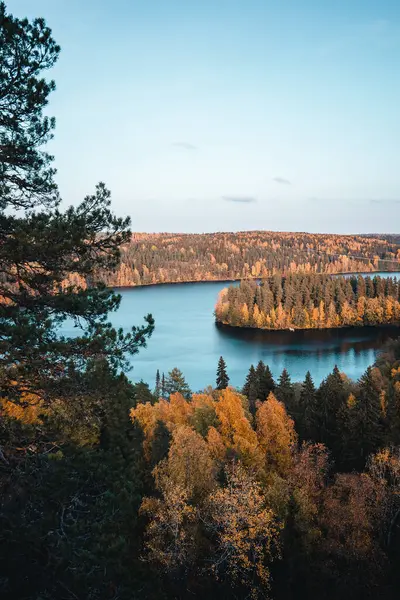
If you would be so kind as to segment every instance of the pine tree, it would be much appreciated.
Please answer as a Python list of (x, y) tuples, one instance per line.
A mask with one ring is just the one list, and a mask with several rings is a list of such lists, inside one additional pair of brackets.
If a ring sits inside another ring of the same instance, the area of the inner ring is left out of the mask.
[(301, 390), (299, 403), (298, 418), (296, 423), (299, 434), (301, 440), (316, 440), (316, 426), (318, 406), (316, 396), (316, 389), (313, 380), (309, 371), (306, 374)]
[(317, 415), (318, 419), (318, 423), (316, 423), (316, 429), (317, 441), (325, 444), (333, 454), (335, 458), (340, 459), (340, 449), (342, 445), (341, 434), (338, 416), (346, 403), (347, 399), (347, 395), (343, 380), (339, 370), (337, 366), (335, 366), (332, 373), (321, 383), (317, 393), (317, 397), (319, 410)]
[(248, 398), (250, 411), (254, 415), (256, 410), (257, 390), (257, 376), (256, 371), (253, 365), (251, 365), (244, 385), (242, 390), (242, 394)]
[(169, 396), (174, 393), (180, 393), (186, 399), (190, 399), (192, 394), (190, 389), (186, 381), (182, 372), (177, 368), (173, 368), (168, 374), (168, 376), (165, 381), (165, 393)]
[(295, 394), (292, 382), (288, 371), (284, 368), (279, 378), (278, 384), (275, 390), (276, 398), (284, 404), (287, 411), (293, 419), (295, 417), (296, 409)]
[(359, 400), (356, 407), (357, 431), (357, 435), (360, 452), (360, 460), (359, 467), (364, 467), (365, 462), (370, 454), (377, 451), (382, 444), (384, 439), (382, 405), (381, 396), (383, 389), (382, 375), (376, 367), (369, 367), (364, 375), (360, 378), (360, 389)]
[(260, 360), (258, 364), (256, 369), (257, 381), (257, 399), (264, 402), (267, 398), (270, 392), (273, 392), (275, 388), (275, 383), (273, 379), (272, 374), (268, 365), (266, 365)]
[(133, 389), (135, 404), (140, 403), (144, 404), (147, 403), (153, 404), (159, 399), (156, 395), (152, 393), (148, 384), (142, 380), (133, 385)]
[(157, 464), (163, 459), (167, 456), (171, 441), (172, 437), (170, 432), (163, 420), (158, 420), (154, 429), (153, 438), (151, 444), (151, 458), (150, 460), (152, 468)]
[(156, 374), (155, 387), (154, 391), (154, 395), (158, 398), (159, 398), (161, 390), (161, 382), (160, 373), (159, 369), (157, 369)]
[(165, 375), (163, 371), (161, 381), (161, 397), (164, 398), (165, 398), (166, 394), (166, 384)]
[(216, 389), (220, 390), (228, 388), (229, 380), (230, 379), (227, 373), (226, 364), (222, 356), (219, 359), (218, 363), (217, 372), (216, 385)]
[[(38, 394), (47, 403), (61, 397), (73, 397), (84, 389), (82, 381), (91, 361), (105, 358), (117, 370), (127, 366), (126, 355), (136, 353), (152, 332), (154, 323), (150, 314), (146, 319), (146, 324), (127, 333), (114, 330), (107, 320), (107, 314), (119, 308), (120, 296), (100, 282), (98, 273), (116, 268), (120, 257), (119, 246), (130, 239), (129, 220), (115, 217), (110, 209), (110, 193), (102, 183), (98, 185), (94, 194), (85, 198), (83, 202), (62, 212), (51, 157), (42, 147), (52, 138), (55, 121), (43, 114), (55, 84), (43, 78), (44, 71), (54, 66), (60, 51), (43, 19), (20, 20), (6, 13), (5, 4), (0, 3), (0, 233), (1, 237), (0, 254), (0, 341), (1, 395), (19, 403), (23, 393), (29, 391)], [(70, 317), (81, 330), (80, 335), (70, 338), (59, 335), (61, 323)]]

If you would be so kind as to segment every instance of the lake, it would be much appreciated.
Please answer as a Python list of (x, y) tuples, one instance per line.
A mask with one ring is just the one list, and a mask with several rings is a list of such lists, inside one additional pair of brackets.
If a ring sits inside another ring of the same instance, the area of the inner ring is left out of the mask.
[[(220, 329), (215, 324), (213, 312), (218, 292), (229, 284), (222, 282), (171, 284), (118, 290), (122, 297), (121, 308), (111, 319), (115, 326), (124, 328), (141, 324), (143, 315), (152, 312), (156, 323), (155, 331), (148, 343), (148, 347), (131, 359), (133, 368), (128, 375), (134, 381), (143, 380), (154, 386), (156, 370), (166, 373), (176, 366), (182, 370), (192, 389), (197, 391), (210, 384), (214, 385), (218, 358), (222, 355), (226, 361), (231, 385), (242, 386), (247, 372), (251, 363), (255, 364), (261, 359), (271, 367), (274, 377), (278, 377), (283, 368), (287, 368), (294, 382), (302, 380), (309, 369), (317, 384), (332, 370), (335, 364), (351, 378), (358, 379), (374, 361), (378, 351), (387, 338), (400, 335), (400, 328), (371, 328), (298, 331), (294, 332), (229, 329)], [(380, 273), (381, 276), (400, 276), (400, 273)]]

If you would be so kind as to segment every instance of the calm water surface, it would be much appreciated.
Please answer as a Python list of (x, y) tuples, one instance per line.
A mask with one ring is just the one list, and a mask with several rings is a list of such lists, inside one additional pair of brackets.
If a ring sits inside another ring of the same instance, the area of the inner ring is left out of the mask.
[[(221, 282), (165, 285), (120, 290), (122, 300), (120, 309), (111, 319), (116, 326), (126, 327), (139, 324), (143, 315), (152, 313), (156, 322), (155, 331), (146, 348), (132, 359), (131, 379), (136, 381), (142, 379), (153, 387), (157, 368), (166, 373), (176, 366), (181, 369), (193, 390), (198, 390), (215, 383), (215, 374), (218, 358), (222, 355), (226, 361), (232, 386), (241, 386), (251, 363), (256, 363), (261, 359), (270, 366), (274, 376), (278, 377), (283, 368), (287, 369), (295, 381), (304, 379), (305, 374), (309, 369), (317, 383), (333, 369), (335, 364), (349, 376), (356, 380), (375, 359), (377, 352), (387, 338), (400, 335), (400, 328), (376, 328), (342, 329), (327, 331), (273, 332), (218, 328), (215, 324), (213, 312), (218, 292), (228, 284)], [(399, 276), (400, 273), (381, 273), (382, 276)]]
[[(146, 348), (132, 359), (132, 369), (129, 375), (133, 381), (145, 380), (153, 387), (157, 368), (166, 373), (176, 366), (182, 370), (192, 389), (196, 391), (215, 383), (215, 374), (218, 358), (222, 355), (226, 361), (232, 386), (242, 386), (250, 364), (256, 363), (261, 359), (270, 366), (274, 376), (278, 377), (284, 367), (295, 381), (303, 380), (306, 372), (310, 370), (315, 381), (320, 382), (333, 368), (335, 364), (351, 378), (358, 379), (368, 366), (374, 362), (377, 352), (387, 338), (400, 335), (400, 328), (376, 328), (342, 329), (327, 331), (272, 332), (219, 328), (215, 325), (213, 312), (218, 292), (228, 284), (222, 282), (163, 285), (119, 290), (122, 300), (120, 310), (110, 318), (115, 326), (124, 328), (141, 324), (143, 315), (152, 312), (156, 323), (155, 331)], [(381, 273), (383, 276), (400, 274)]]

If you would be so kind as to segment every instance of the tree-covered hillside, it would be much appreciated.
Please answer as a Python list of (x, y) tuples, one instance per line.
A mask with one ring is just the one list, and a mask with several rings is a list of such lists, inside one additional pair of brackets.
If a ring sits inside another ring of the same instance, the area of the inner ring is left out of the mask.
[(229, 280), (265, 277), (278, 273), (326, 273), (384, 271), (400, 270), (400, 239), (351, 235), (331, 235), (300, 233), (282, 233), (263, 231), (232, 233), (194, 234), (134, 234), (130, 242), (121, 247), (121, 265), (115, 272), (104, 275), (108, 284), (114, 286), (129, 286), (171, 282)]

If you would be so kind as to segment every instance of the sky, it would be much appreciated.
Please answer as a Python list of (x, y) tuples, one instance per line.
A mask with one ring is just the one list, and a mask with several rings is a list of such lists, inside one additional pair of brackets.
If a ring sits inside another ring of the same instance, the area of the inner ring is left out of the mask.
[(56, 117), (57, 128), (49, 149), (54, 154), (59, 186), (65, 204), (75, 204), (93, 191), (97, 181), (104, 181), (112, 193), (114, 212), (131, 216), (133, 231), (207, 232), (255, 229), (343, 233), (400, 232), (400, 4), (399, 0), (134, 0), (9, 0), (6, 7), (16, 16), (44, 16), (62, 50), (59, 61), (50, 74), (58, 86), (51, 98), (48, 112)]

